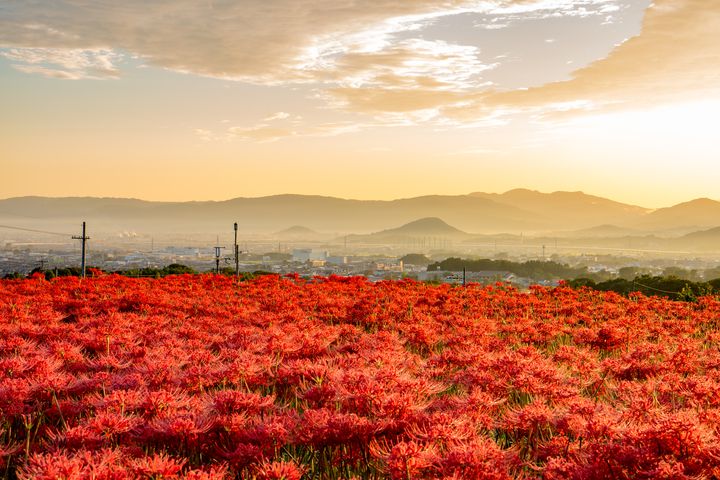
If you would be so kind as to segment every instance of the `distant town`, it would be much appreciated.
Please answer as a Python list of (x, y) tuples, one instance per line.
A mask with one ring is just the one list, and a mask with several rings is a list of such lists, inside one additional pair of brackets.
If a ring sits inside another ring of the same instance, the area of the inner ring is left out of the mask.
[[(588, 277), (598, 281), (620, 278), (631, 279), (640, 274), (673, 276), (694, 281), (705, 281), (720, 277), (720, 260), (711, 256), (687, 257), (635, 252), (579, 252), (575, 249), (539, 245), (507, 246), (487, 245), (470, 247), (453, 243), (447, 239), (427, 236), (392, 244), (354, 244), (345, 242), (279, 241), (243, 238), (239, 241), (237, 264), (240, 272), (263, 272), (281, 274), (297, 274), (304, 277), (325, 276), (364, 276), (373, 281), (409, 278), (414, 280), (451, 283), (475, 282), (487, 284), (506, 282), (523, 289), (532, 284), (557, 285), (560, 280), (578, 277)], [(102, 237), (88, 240), (86, 265), (108, 272), (140, 272), (144, 269), (158, 269), (174, 264), (184, 265), (198, 272), (235, 271), (234, 243), (231, 238), (202, 241), (196, 238), (158, 240), (127, 235), (114, 238)], [(69, 239), (63, 242), (51, 241), (44, 234), (16, 231), (9, 233), (2, 231), (0, 235), (0, 276), (27, 275), (34, 271), (56, 271), (81, 265), (81, 241)], [(488, 267), (481, 266), (467, 271), (450, 260), (461, 257), (467, 259), (488, 259)], [(513, 262), (535, 264), (531, 271), (518, 273), (502, 267)]]
[[(133, 199), (78, 197), (61, 198), (21, 197), (0, 200), (0, 276), (26, 275), (34, 271), (60, 270), (81, 265), (82, 237), (86, 236), (86, 265), (110, 272), (137, 272), (182, 264), (197, 272), (224, 271), (295, 273), (303, 276), (362, 275), (373, 281), (404, 278), (442, 282), (508, 282), (524, 288), (531, 284), (553, 284), (582, 277), (597, 282), (647, 275), (673, 277), (698, 282), (720, 279), (720, 201), (700, 198), (666, 208), (652, 210), (578, 192), (545, 193), (518, 188), (501, 194), (475, 193), (453, 196), (435, 195), (388, 201), (363, 201), (304, 195), (281, 195), (253, 198), (240, 197), (220, 202), (151, 202)], [(81, 230), (83, 221), (88, 225), (86, 235)]]

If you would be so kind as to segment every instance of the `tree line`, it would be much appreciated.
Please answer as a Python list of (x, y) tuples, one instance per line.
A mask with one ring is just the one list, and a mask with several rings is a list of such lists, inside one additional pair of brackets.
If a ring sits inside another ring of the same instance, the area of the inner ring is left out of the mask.
[(619, 278), (598, 282), (588, 278), (578, 278), (567, 281), (567, 285), (574, 288), (588, 287), (600, 291), (612, 291), (626, 296), (635, 292), (639, 292), (647, 296), (660, 296), (675, 300), (693, 301), (703, 296), (720, 294), (720, 278), (707, 281), (692, 281), (673, 276), (658, 276), (642, 275), (631, 280)]
[(428, 271), (442, 270), (447, 271), (462, 271), (464, 267), (467, 272), (494, 271), (500, 271), (509, 272), (521, 277), (525, 277), (535, 280), (557, 280), (587, 276), (591, 275), (585, 267), (573, 267), (552, 261), (544, 261), (532, 260), (520, 263), (507, 260), (499, 260), (485, 259), (471, 260), (451, 257), (439, 262), (432, 263), (427, 267)]
[[(130, 277), (138, 277), (161, 278), (169, 275), (196, 274), (202, 273), (186, 265), (174, 263), (163, 267), (148, 267), (114, 271), (108, 272), (96, 267), (87, 267), (87, 275), (92, 276), (98, 273), (109, 274), (115, 274)], [(7, 274), (2, 278), (7, 279), (17, 279), (31, 277), (37, 274), (44, 275), (46, 279), (69, 276), (81, 276), (81, 267), (68, 267), (48, 269), (43, 269), (39, 267), (34, 269), (27, 275), (21, 274), (16, 272)], [(270, 274), (272, 272), (258, 271), (252, 272), (240, 272), (241, 279), (246, 280), (262, 275)], [(225, 267), (220, 270), (220, 274), (231, 276), (235, 276), (235, 268)], [(214, 269), (205, 273), (214, 273)]]

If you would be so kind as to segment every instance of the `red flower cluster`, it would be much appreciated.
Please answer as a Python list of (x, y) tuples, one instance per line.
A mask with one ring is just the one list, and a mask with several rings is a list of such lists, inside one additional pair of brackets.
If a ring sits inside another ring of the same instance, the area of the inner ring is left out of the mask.
[(74, 277), (0, 281), (0, 477), (26, 479), (231, 478), (299, 480), (303, 478), (486, 479), (530, 478), (579, 479), (720, 478), (720, 301), (708, 297), (689, 303), (564, 288), (534, 288), (526, 294), (505, 286), (432, 286), (410, 281), (371, 283), (361, 278), (298, 279), (267, 276), (247, 283), (212, 275), (138, 279), (107, 275), (81, 281)]

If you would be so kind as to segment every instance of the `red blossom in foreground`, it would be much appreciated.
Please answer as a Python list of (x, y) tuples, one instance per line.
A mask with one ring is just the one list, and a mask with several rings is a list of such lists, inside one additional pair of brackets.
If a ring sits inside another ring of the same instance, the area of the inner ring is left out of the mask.
[(707, 479), (720, 478), (720, 300), (708, 296), (692, 303), (564, 288), (533, 287), (525, 294), (506, 286), (433, 286), (411, 281), (371, 283), (361, 278), (302, 279), (267, 276), (246, 283), (217, 275), (185, 275), (154, 279), (133, 279), (98, 273), (93, 279), (63, 278), (0, 281), (0, 478), (121, 480), (126, 478), (251, 479), (369, 478), (416, 479)]

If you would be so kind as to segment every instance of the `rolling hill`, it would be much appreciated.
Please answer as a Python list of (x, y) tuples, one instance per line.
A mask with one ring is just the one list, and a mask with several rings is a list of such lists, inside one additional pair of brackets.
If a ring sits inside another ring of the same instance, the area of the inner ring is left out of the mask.
[(515, 189), (501, 194), (492, 194), (476, 192), (470, 195), (489, 199), (500, 203), (513, 206), (536, 215), (550, 225), (575, 225), (571, 228), (587, 228), (607, 224), (624, 224), (631, 222), (649, 213), (650, 209), (622, 203), (596, 196), (586, 194), (582, 192), (560, 192), (544, 193), (527, 189)]
[[(711, 229), (693, 232), (674, 240), (674, 243), (679, 246), (699, 250), (720, 251), (720, 227), (716, 227)], [(720, 223), (720, 218), (717, 222)]]
[(664, 229), (669, 228), (679, 229), (683, 228), (689, 231), (704, 228), (714, 227), (720, 224), (720, 202), (705, 198), (701, 198), (686, 202), (671, 207), (659, 209), (652, 212), (640, 220), (640, 225), (646, 228)]
[(327, 234), (318, 232), (307, 227), (296, 225), (272, 234), (272, 237), (282, 240), (295, 241), (299, 241), (303, 240), (310, 241), (317, 241), (330, 238), (333, 236)]
[(397, 235), (420, 236), (466, 236), (466, 233), (456, 228), (451, 226), (439, 218), (435, 217), (427, 217), (409, 223), (397, 228), (385, 230), (375, 233), (376, 236), (393, 236)]
[(365, 235), (350, 235), (347, 238), (350, 243), (372, 243), (405, 244), (410, 243), (440, 246), (446, 245), (449, 241), (460, 240), (468, 238), (468, 234), (448, 224), (441, 219), (436, 217), (428, 217), (413, 221), (396, 228), (388, 229)]

